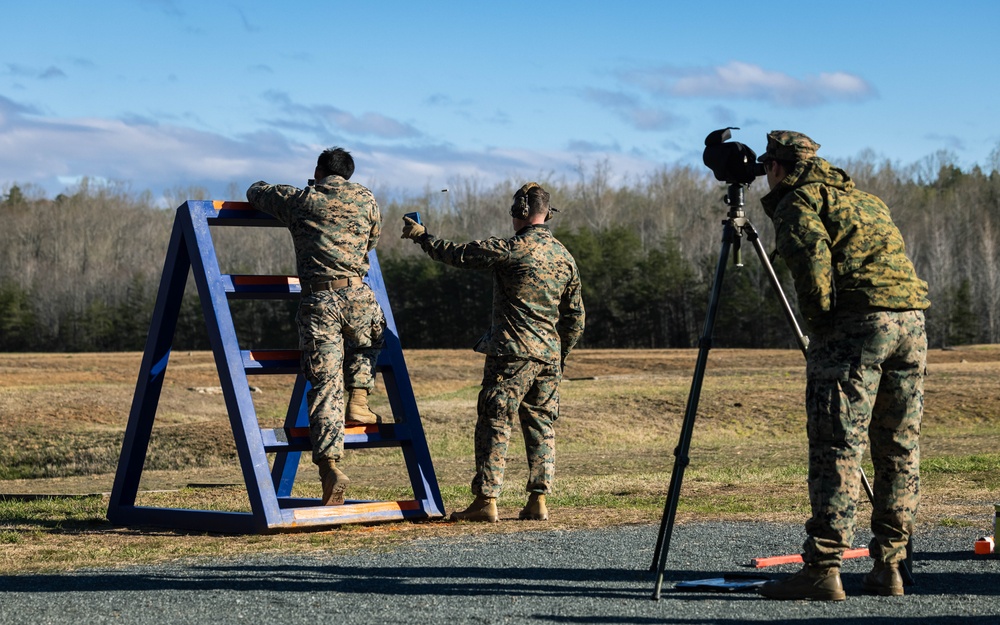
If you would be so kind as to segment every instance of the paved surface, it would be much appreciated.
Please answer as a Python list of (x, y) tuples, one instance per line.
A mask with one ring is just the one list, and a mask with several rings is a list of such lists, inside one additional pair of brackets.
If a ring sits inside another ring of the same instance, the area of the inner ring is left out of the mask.
[[(1000, 559), (972, 554), (973, 529), (923, 528), (915, 541), (914, 584), (904, 597), (884, 598), (861, 595), (861, 578), (871, 568), (869, 559), (847, 560), (842, 573), (849, 600), (840, 603), (772, 602), (751, 592), (723, 593), (680, 591), (672, 586), (678, 581), (710, 578), (729, 573), (760, 573), (747, 567), (751, 558), (796, 552), (803, 536), (801, 526), (754, 523), (701, 523), (675, 527), (668, 554), (666, 580), (660, 601), (652, 601), (655, 576), (649, 570), (658, 528), (649, 525), (585, 531), (546, 531), (464, 538), (419, 540), (390, 550), (366, 550), (352, 553), (201, 559), (151, 566), (83, 570), (69, 573), (0, 577), (0, 624), (206, 623), (345, 624), (364, 623), (445, 623), (677, 624), (770, 622), (788, 624), (863, 623), (876, 625), (931, 623), (1000, 624)], [(796, 565), (761, 570), (775, 578), (798, 569)], [(867, 545), (867, 535), (859, 535), (857, 545)]]

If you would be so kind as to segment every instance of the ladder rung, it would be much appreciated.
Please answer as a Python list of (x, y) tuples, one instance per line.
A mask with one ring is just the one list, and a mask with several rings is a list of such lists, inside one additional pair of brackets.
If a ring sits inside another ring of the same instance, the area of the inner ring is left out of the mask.
[[(245, 371), (249, 374), (295, 374), (301, 371), (300, 359), (301, 355), (301, 350), (245, 350), (241, 352)], [(376, 372), (383, 373), (392, 369), (388, 356), (383, 349), (376, 364)]]
[[(343, 505), (336, 507), (336, 515), (341, 516), (347, 516), (358, 517), (358, 521), (370, 521), (402, 519), (422, 510), (421, 502), (414, 500), (404, 500), (400, 501), (349, 501)], [(317, 506), (316, 500), (306, 501), (281, 501), (285, 505), (294, 504), (292, 514), (296, 525), (308, 525), (312, 521), (321, 521), (331, 514), (331, 507)], [(301, 505), (309, 507), (299, 507)]]
[(308, 428), (262, 428), (260, 430), (265, 452), (270, 453), (281, 451), (306, 451), (311, 450), (311, 446)]
[[(399, 446), (408, 436), (408, 429), (401, 424), (384, 424), (380, 425), (346, 426), (345, 431), (344, 448), (367, 448)], [(310, 451), (312, 448), (307, 427), (294, 427), (292, 428), (261, 428), (260, 430), (265, 452), (270, 453), (296, 451)]]
[(245, 226), (272, 227), (285, 227), (279, 221), (272, 216), (252, 208), (248, 202), (213, 201), (214, 215), (208, 215), (206, 219), (210, 225)]
[(229, 299), (290, 299), (300, 295), (301, 289), (299, 278), (295, 276), (269, 275), (231, 275), (225, 274), (221, 276), (224, 289)]
[(300, 372), (301, 368), (300, 364), (301, 352), (297, 350), (241, 350), (244, 368), (247, 374), (295, 374)]
[(401, 442), (410, 438), (408, 428), (403, 424), (388, 423), (380, 425), (345, 427), (345, 448), (365, 448), (399, 446)]

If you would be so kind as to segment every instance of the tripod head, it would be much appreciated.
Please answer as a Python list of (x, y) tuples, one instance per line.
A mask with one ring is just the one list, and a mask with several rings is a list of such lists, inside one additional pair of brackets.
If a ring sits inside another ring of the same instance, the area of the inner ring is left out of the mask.
[(730, 140), (732, 136), (731, 130), (739, 130), (733, 126), (711, 132), (706, 138), (703, 161), (713, 172), (717, 180), (724, 181), (729, 185), (724, 201), (729, 206), (728, 221), (740, 229), (746, 222), (744, 210), (745, 189), (758, 177), (765, 174), (764, 165), (758, 162), (755, 152), (744, 144)]
[(723, 199), (724, 203), (730, 208), (727, 216), (729, 220), (746, 219), (744, 210), (746, 185), (739, 183), (730, 183), (726, 195)]

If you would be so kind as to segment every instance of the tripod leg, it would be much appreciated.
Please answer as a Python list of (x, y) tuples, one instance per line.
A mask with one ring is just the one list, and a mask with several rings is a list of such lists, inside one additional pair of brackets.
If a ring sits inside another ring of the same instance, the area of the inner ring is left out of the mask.
[(874, 504), (874, 495), (872, 487), (862, 467), (858, 470), (860, 470), (860, 474), (861, 484), (866, 493), (870, 503)]
[(781, 287), (780, 283), (760, 240), (758, 234), (750, 222), (745, 221), (743, 228), (752, 244), (767, 274), (769, 282), (781, 305), (784, 315), (796, 337), (801, 351), (805, 356), (808, 345), (808, 339), (803, 333), (795, 317), (791, 307)]
[(661, 592), (667, 555), (679, 498), (679, 494), (685, 468), (689, 462), (688, 454), (708, 355), (711, 345), (716, 316), (718, 309), (726, 264), (733, 241), (737, 234), (735, 228), (727, 221), (724, 227), (723, 240), (712, 288), (708, 310), (702, 335), (699, 341), (699, 350), (678, 444), (674, 451), (675, 459), (671, 476), (670, 484), (653, 559), (651, 570), (658, 571), (653, 599), (659, 600)]

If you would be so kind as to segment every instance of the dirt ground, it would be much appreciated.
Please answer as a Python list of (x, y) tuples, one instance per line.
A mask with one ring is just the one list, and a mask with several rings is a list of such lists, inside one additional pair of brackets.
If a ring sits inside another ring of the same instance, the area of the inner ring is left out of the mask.
[[(17, 572), (158, 561), (201, 555), (348, 549), (428, 537), (570, 529), (657, 523), (661, 517), (698, 350), (580, 350), (570, 359), (561, 391), (561, 413), (557, 426), (557, 481), (551, 520), (544, 528), (514, 521), (522, 504), (526, 466), (516, 430), (513, 437), (499, 525), (435, 522), (340, 526), (304, 534), (228, 537), (178, 531), (112, 527), (105, 517), (141, 361), (139, 353), (71, 354), (0, 354), (0, 544), (0, 570)], [(677, 521), (718, 520), (801, 522), (809, 515), (805, 484), (804, 360), (797, 350), (713, 350), (709, 355)], [(1000, 493), (1000, 346), (972, 346), (929, 353), (922, 449), (922, 501), (919, 522), (964, 528), (971, 536), (986, 530)], [(238, 461), (213, 355), (203, 352), (171, 354), (140, 485), (139, 504), (192, 509), (192, 493), (223, 509), (245, 510), (247, 491)], [(482, 357), (469, 351), (427, 350), (405, 352), (406, 362), (447, 512), (468, 503), (476, 399), (481, 380)], [(362, 484), (359, 497), (380, 500), (407, 479), (397, 450), (356, 450), (347, 459), (353, 485)], [(293, 376), (250, 376), (255, 409), (262, 427), (276, 427), (284, 421), (294, 380)], [(303, 497), (320, 495), (313, 467), (304, 459), (295, 488)], [(372, 396), (375, 411), (389, 414), (383, 387)], [(79, 500), (69, 496), (100, 494)]]
[[(110, 491), (141, 360), (141, 353), (103, 353), (99, 354), (0, 354), (0, 450), (9, 468), (13, 459), (42, 465), (30, 479), (0, 479), (0, 493), (89, 493)], [(662, 441), (664, 453), (656, 466), (667, 464), (685, 407), (697, 350), (578, 350), (567, 367), (562, 396), (561, 436), (566, 441), (562, 470), (572, 469), (579, 448), (607, 447), (612, 454), (631, 445), (654, 448)], [(142, 487), (152, 490), (179, 487), (191, 481), (206, 483), (239, 483), (240, 471), (234, 457), (215, 362), (210, 352), (176, 352), (171, 355), (155, 423), (154, 436)], [(696, 439), (712, 449), (721, 437), (729, 444), (767, 450), (767, 440), (752, 440), (757, 437), (791, 437), (801, 434), (804, 366), (800, 352), (789, 350), (717, 350), (710, 352), (700, 404)], [(995, 453), (1000, 447), (1000, 346), (987, 345), (929, 352), (923, 446), (926, 453)], [(481, 356), (465, 350), (414, 350), (404, 355), (429, 441), (468, 439), (471, 433), (482, 363)], [(277, 426), (283, 421), (293, 381), (292, 376), (250, 376), (256, 410), (262, 426)], [(387, 411), (383, 388), (372, 397), (377, 410)]]

